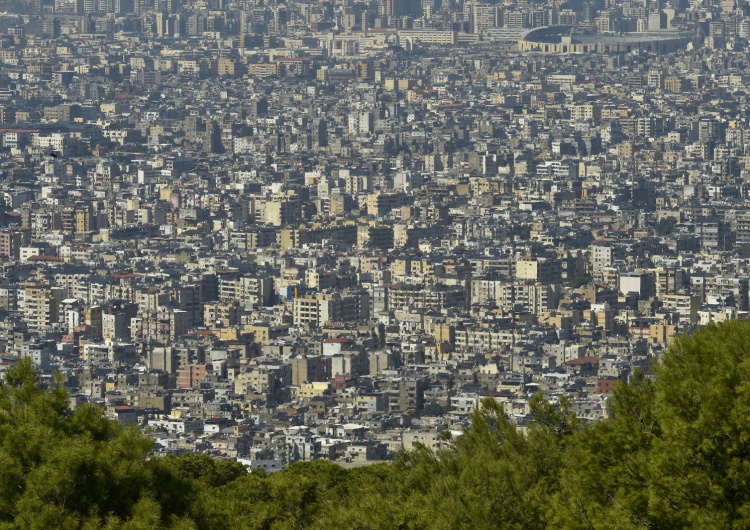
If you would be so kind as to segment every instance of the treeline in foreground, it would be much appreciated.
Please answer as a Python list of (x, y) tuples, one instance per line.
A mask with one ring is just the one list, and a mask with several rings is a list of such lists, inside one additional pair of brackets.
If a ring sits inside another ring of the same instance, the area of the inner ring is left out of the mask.
[(615, 389), (612, 418), (584, 428), (564, 404), (555, 408), (538, 396), (532, 401), (536, 422), (525, 435), (519, 434), (491, 399), (473, 416), (471, 427), (448, 449), (435, 456), (427, 449), (401, 455), (396, 462), (349, 470), (322, 461), (296, 464), (271, 475), (247, 473), (240, 464), (197, 455), (148, 459), (152, 444), (147, 437), (107, 420), (96, 406), (82, 406), (70, 415), (65, 390), (39, 391), (33, 367), (24, 361), (10, 369), (0, 389), (0, 528), (49, 529), (142, 529), (367, 528), (388, 529), (579, 528), (584, 529), (679, 528), (750, 528), (750, 323), (736, 321), (717, 326), (712, 325), (674, 343), (656, 368), (656, 381), (637, 376)]

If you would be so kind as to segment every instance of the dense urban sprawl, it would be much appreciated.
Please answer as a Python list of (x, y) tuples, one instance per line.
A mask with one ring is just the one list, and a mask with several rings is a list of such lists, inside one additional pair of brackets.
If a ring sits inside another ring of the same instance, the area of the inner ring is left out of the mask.
[(3, 3), (0, 18), (0, 260), (0, 349), (4, 367), (29, 356), (42, 374), (62, 373), (73, 406), (95, 402), (113, 419), (142, 426), (160, 453), (202, 452), (273, 472), (299, 460), (329, 459), (351, 465), (384, 460), (419, 443), (435, 449), (464, 427), (483, 397), (493, 397), (521, 430), (530, 420), (530, 398), (541, 390), (553, 404), (565, 395), (581, 421), (606, 419), (611, 385), (649, 367), (675, 337), (708, 323), (748, 317), (750, 240), (749, 5), (734, 1), (436, 2), (408, 0), (270, 3), (245, 1), (41, 0)]

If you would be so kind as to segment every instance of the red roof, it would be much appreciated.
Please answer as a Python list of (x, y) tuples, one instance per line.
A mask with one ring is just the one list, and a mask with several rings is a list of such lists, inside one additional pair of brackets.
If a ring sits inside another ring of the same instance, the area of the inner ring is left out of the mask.
[[(146, 275), (135, 273), (112, 273), (111, 275), (112, 277), (120, 279), (125, 278), (140, 278), (145, 276)], [(157, 292), (154, 290), (152, 290), (148, 292)]]

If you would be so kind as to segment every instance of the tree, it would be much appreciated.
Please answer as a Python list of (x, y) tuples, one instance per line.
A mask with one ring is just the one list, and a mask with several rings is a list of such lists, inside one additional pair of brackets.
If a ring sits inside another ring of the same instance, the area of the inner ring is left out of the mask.
[(654, 368), (654, 381), (636, 373), (631, 383), (615, 385), (612, 404), (612, 418), (579, 432), (566, 450), (560, 490), (555, 496), (548, 518), (552, 525), (563, 528), (744, 528), (750, 525), (750, 322), (732, 321), (719, 325), (711, 324), (691, 335), (679, 337)]
[(655, 440), (650, 467), (652, 473), (650, 506), (654, 519), (674, 525), (737, 528), (750, 526), (750, 323), (743, 321), (731, 321), (719, 325), (711, 324), (689, 336), (681, 336), (666, 353), (656, 368), (654, 412), (661, 429), (661, 435)]
[(49, 392), (40, 387), (38, 377), (30, 359), (24, 358), (6, 372), (5, 379), (0, 386), (0, 524), (13, 522), (17, 526), (29, 528), (77, 528), (87, 525), (99, 525), (104, 518), (124, 520), (131, 517), (133, 506), (140, 500), (150, 481), (145, 458), (151, 449), (151, 441), (133, 429), (126, 429), (102, 416), (101, 411), (93, 405), (82, 405), (73, 413), (68, 412), (68, 399), (60, 377), (55, 377)]
[(577, 288), (587, 285), (593, 280), (593, 277), (589, 275), (584, 275), (574, 278), (566, 284), (570, 287)]
[(673, 217), (669, 216), (670, 217), (665, 217), (659, 220), (656, 225), (656, 234), (659, 236), (666, 236), (672, 233), (678, 221)]
[(151, 440), (104, 417), (99, 407), (84, 405), (71, 412), (59, 377), (44, 391), (29, 359), (10, 367), (0, 385), (0, 528), (230, 530), (292, 528), (545, 529), (747, 528), (750, 524), (750, 322), (735, 321), (706, 327), (689, 336), (679, 337), (654, 367), (655, 378), (636, 371), (628, 382), (617, 382), (611, 398), (611, 418), (585, 427), (574, 414), (573, 404), (563, 396), (551, 403), (539, 392), (529, 402), (532, 421), (522, 430), (505, 416), (502, 403), (486, 397), (460, 436), (441, 438), (437, 451), (420, 444), (412, 451), (399, 453), (394, 463), (349, 470), (327, 461), (299, 462), (277, 473), (248, 472), (240, 464), (199, 455), (150, 457)]
[(433, 401), (425, 405), (420, 412), (420, 416), (442, 416), (446, 412), (445, 408), (438, 403)]
[(556, 488), (559, 457), (556, 436), (567, 437), (572, 418), (564, 412), (550, 419), (549, 430), (540, 426), (532, 428), (528, 437), (505, 417), (502, 405), (488, 397), (471, 417), (471, 424), (450, 446), (435, 453), (423, 446), (412, 453), (402, 455), (394, 470), (395, 482), (399, 483), (398, 498), (405, 498), (404, 507), (408, 521), (414, 521), (415, 528), (539, 528), (543, 526), (546, 507), (550, 492)]
[(611, 418), (575, 432), (569, 441), (562, 456), (563, 462), (560, 474), (560, 489), (554, 493), (547, 520), (553, 527), (579, 529), (618, 527), (627, 529), (643, 527), (648, 515), (647, 464), (649, 453), (655, 438), (660, 432), (653, 410), (654, 390), (653, 382), (637, 372), (630, 384), (617, 383), (614, 389), (611, 405)]

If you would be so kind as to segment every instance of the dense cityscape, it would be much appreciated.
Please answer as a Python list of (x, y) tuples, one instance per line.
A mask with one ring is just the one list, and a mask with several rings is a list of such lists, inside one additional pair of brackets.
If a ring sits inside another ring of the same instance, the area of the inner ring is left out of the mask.
[(273, 472), (299, 461), (325, 459), (351, 466), (383, 461), (420, 443), (436, 450), (462, 431), (483, 398), (492, 397), (521, 432), (531, 419), (531, 397), (541, 391), (553, 405), (565, 397), (583, 423), (607, 419), (612, 386), (650, 368), (674, 338), (711, 322), (748, 318), (750, 269), (750, 127), (746, 105), (750, 91), (750, 6), (736, 0), (512, 2), (401, 0), (267, 3), (246, 1), (37, 0), (0, 5), (0, 225), (0, 349), (4, 368), (28, 356), (46, 381), (61, 372), (73, 408), (91, 402), (122, 424), (137, 424), (153, 441), (156, 454), (202, 453)]

